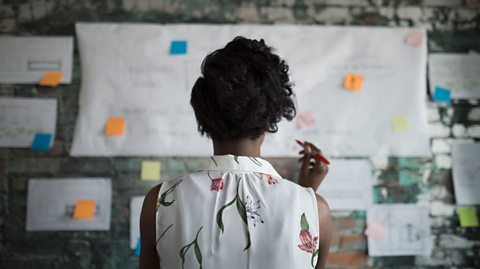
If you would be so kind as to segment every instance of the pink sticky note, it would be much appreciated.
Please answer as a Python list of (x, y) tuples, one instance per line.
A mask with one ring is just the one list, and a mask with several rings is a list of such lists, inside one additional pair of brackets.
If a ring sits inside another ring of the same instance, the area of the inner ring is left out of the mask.
[(411, 30), (407, 35), (405, 39), (405, 43), (409, 45), (418, 47), (422, 45), (424, 35), (423, 32), (416, 30)]
[(307, 129), (314, 128), (316, 124), (315, 116), (313, 112), (311, 111), (303, 111), (298, 114), (296, 118), (296, 124), (299, 129)]
[(370, 236), (376, 241), (381, 241), (385, 235), (386, 231), (387, 231), (387, 227), (381, 223), (377, 221), (373, 220), (368, 223), (367, 228), (365, 231), (365, 235)]

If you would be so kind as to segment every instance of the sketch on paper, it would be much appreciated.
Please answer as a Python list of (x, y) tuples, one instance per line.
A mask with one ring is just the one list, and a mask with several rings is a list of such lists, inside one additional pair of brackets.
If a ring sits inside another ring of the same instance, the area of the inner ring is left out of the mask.
[(452, 144), (453, 180), (456, 204), (461, 205), (480, 205), (480, 151), (480, 143), (463, 143), (457, 142)]
[(432, 247), (428, 209), (422, 206), (407, 204), (395, 204), (385, 205), (375, 205), (367, 211), (367, 223), (374, 222), (379, 223), (386, 227), (385, 235), (380, 240), (376, 240), (370, 236), (368, 238), (368, 250), (370, 256), (398, 256), (421, 255), (430, 255)]

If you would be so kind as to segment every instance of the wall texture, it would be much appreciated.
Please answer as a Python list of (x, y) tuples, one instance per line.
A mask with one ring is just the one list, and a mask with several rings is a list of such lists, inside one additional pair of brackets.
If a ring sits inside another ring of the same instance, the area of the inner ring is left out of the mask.
[[(51, 89), (30, 85), (0, 85), (0, 96), (53, 97), (59, 99), (57, 135), (53, 149), (46, 153), (35, 153), (25, 149), (0, 149), (0, 268), (136, 268), (137, 261), (129, 247), (129, 201), (131, 196), (144, 194), (154, 183), (139, 181), (140, 162), (145, 158), (71, 158), (68, 153), (71, 143), (78, 106), (80, 75), (79, 58), (76, 50), (72, 83)], [(16, 35), (74, 35), (74, 23), (78, 21), (143, 22), (168, 23), (188, 22), (217, 23), (276, 23), (403, 26), (418, 26), (428, 29), (429, 51), (463, 52), (474, 51), (480, 54), (480, 0), (246, 0), (184, 0), (180, 1), (166, 0), (0, 0), (0, 33)], [(405, 158), (371, 159), (376, 166), (374, 196), (377, 203), (421, 203), (429, 206), (435, 247), (431, 257), (398, 257), (376, 258), (368, 257), (366, 239), (363, 233), (365, 226), (365, 211), (334, 213), (335, 235), (328, 264), (330, 268), (480, 268), (480, 228), (460, 228), (455, 212), (451, 175), (450, 143), (452, 139), (480, 140), (480, 106), (478, 100), (456, 102), (450, 107), (441, 107), (432, 103), (428, 104), (432, 150), (435, 156), (431, 159)], [(73, 177), (78, 176), (110, 177), (113, 181), (112, 229), (108, 232), (25, 232), (26, 190), (28, 179), (34, 177)], [(159, 158), (163, 162), (162, 177), (169, 178), (196, 169), (200, 159), (186, 158)], [(273, 159), (273, 163), (285, 177), (294, 179), (298, 169), (294, 159)]]

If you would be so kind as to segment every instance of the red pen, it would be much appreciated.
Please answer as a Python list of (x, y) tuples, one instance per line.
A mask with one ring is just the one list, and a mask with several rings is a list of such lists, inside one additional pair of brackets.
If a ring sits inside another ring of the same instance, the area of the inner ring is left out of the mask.
[[(325, 164), (329, 165), (330, 163), (330, 161), (324, 156), (319, 152), (316, 150), (312, 148), (312, 153), (314, 156), (316, 158)], [(298, 140), (295, 140), (299, 145), (305, 148), (305, 144)]]

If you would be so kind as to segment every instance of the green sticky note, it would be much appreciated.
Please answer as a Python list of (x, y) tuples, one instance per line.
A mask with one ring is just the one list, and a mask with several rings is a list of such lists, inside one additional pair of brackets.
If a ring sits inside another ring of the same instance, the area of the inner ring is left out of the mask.
[(458, 209), (458, 214), (460, 222), (461, 227), (478, 227), (479, 225), (476, 209), (472, 207), (464, 207)]
[(144, 180), (160, 180), (161, 174), (161, 163), (158, 161), (143, 161), (142, 164), (141, 175), (141, 179)]

